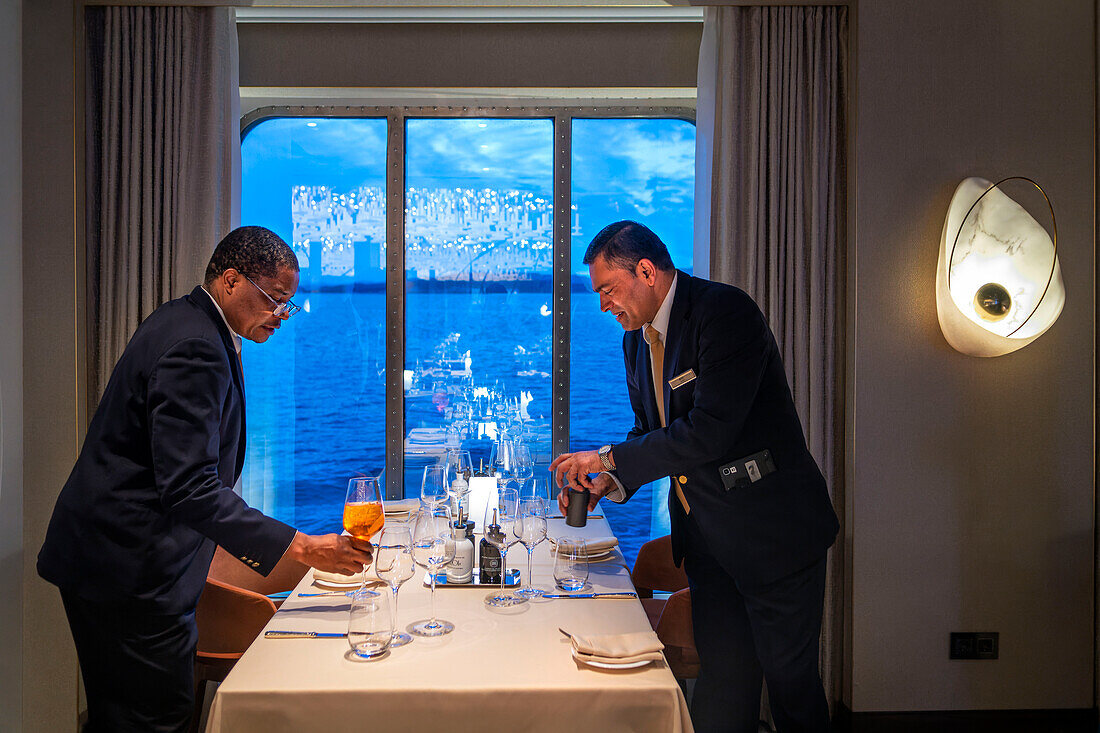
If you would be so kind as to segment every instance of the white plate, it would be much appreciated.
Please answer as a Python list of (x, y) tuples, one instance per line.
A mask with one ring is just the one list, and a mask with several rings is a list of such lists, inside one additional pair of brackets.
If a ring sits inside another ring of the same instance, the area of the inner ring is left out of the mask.
[(642, 660), (631, 662), (618, 664), (612, 663), (600, 662), (578, 658), (574, 651), (572, 655), (574, 660), (582, 664), (598, 668), (615, 670), (636, 668), (651, 664), (654, 660)]
[(322, 588), (338, 590), (347, 590), (358, 589), (364, 582), (343, 583), (335, 582), (313, 578), (313, 584)]

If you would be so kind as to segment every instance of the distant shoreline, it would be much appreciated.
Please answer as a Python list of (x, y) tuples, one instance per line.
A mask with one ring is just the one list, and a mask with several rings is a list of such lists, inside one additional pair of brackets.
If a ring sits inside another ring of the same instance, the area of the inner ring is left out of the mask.
[[(425, 279), (413, 277), (405, 277), (405, 292), (422, 293), (476, 293), (485, 294), (519, 292), (526, 293), (552, 293), (554, 283), (550, 277), (539, 277), (520, 279), (498, 280), (477, 280)], [(383, 293), (387, 290), (385, 281), (353, 282), (332, 282), (310, 283), (303, 280), (299, 286), (298, 292), (343, 293)], [(588, 278), (574, 275), (570, 282), (572, 292), (591, 292), (591, 284)]]

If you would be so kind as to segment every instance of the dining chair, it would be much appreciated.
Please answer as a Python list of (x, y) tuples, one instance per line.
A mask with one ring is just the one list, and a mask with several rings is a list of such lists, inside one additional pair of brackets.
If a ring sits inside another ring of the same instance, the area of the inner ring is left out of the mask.
[[(640, 549), (631, 574), (631, 578), (651, 625), (665, 647), (665, 657), (674, 676), (681, 681), (696, 678), (699, 672), (700, 662), (694, 641), (691, 617), (691, 596), (685, 571), (674, 564), (670, 534), (646, 542)], [(653, 591), (672, 593), (667, 599), (653, 598)]]
[(207, 681), (221, 682), (275, 613), (281, 601), (274, 601), (266, 595), (293, 589), (309, 568), (284, 556), (268, 576), (262, 576), (218, 546), (213, 558), (204, 589), (196, 609), (198, 640), (195, 663), (195, 707), (191, 731), (200, 730)]

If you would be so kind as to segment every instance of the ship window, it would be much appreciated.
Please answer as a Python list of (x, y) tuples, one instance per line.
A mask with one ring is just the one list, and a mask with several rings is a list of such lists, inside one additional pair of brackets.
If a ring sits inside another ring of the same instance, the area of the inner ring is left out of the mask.
[[(461, 444), (478, 463), (488, 460), (498, 430), (521, 432), (541, 471), (555, 453), (619, 442), (635, 421), (627, 398), (621, 346), (622, 330), (609, 314), (601, 313), (582, 261), (587, 242), (606, 224), (621, 219), (641, 220), (665, 239), (677, 268), (691, 273), (695, 129), (682, 110), (633, 109), (615, 116), (593, 116), (591, 109), (489, 109), (456, 115), (434, 110), (386, 107), (361, 109), (358, 117), (314, 107), (302, 116), (260, 117), (243, 138), (242, 223), (269, 226), (291, 244), (301, 263), (300, 312), (264, 345), (246, 343), (243, 354), (247, 397), (248, 457), (240, 489), (248, 502), (308, 533), (340, 532), (340, 509), (349, 476), (388, 472), (388, 495), (418, 496), (422, 469), (446, 445)], [(601, 505), (631, 563), (642, 541), (668, 532), (666, 488), (660, 483), (643, 488), (624, 506)], [(403, 231), (403, 247), (396, 251), (388, 246)], [(557, 328), (569, 338), (555, 342)]]

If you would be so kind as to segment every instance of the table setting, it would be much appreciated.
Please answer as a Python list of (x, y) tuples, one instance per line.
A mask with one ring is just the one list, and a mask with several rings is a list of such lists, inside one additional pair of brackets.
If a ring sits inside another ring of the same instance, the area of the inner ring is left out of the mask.
[(684, 694), (669, 671), (609, 525), (602, 516), (590, 516), (583, 527), (568, 526), (549, 501), (549, 482), (499, 477), (479, 526), (469, 518), (468, 491), (470, 480), (468, 457), (444, 455), (436, 465), (425, 467), (420, 498), (395, 502), (381, 499), (378, 479), (351, 479), (344, 511), (345, 531), (375, 544), (374, 562), (354, 577), (309, 570), (221, 685), (210, 709), (208, 732), (383, 730), (483, 730), (488, 716), (507, 716), (511, 730), (548, 730), (560, 728), (563, 708), (585, 712), (569, 719), (580, 730), (691, 731)]

